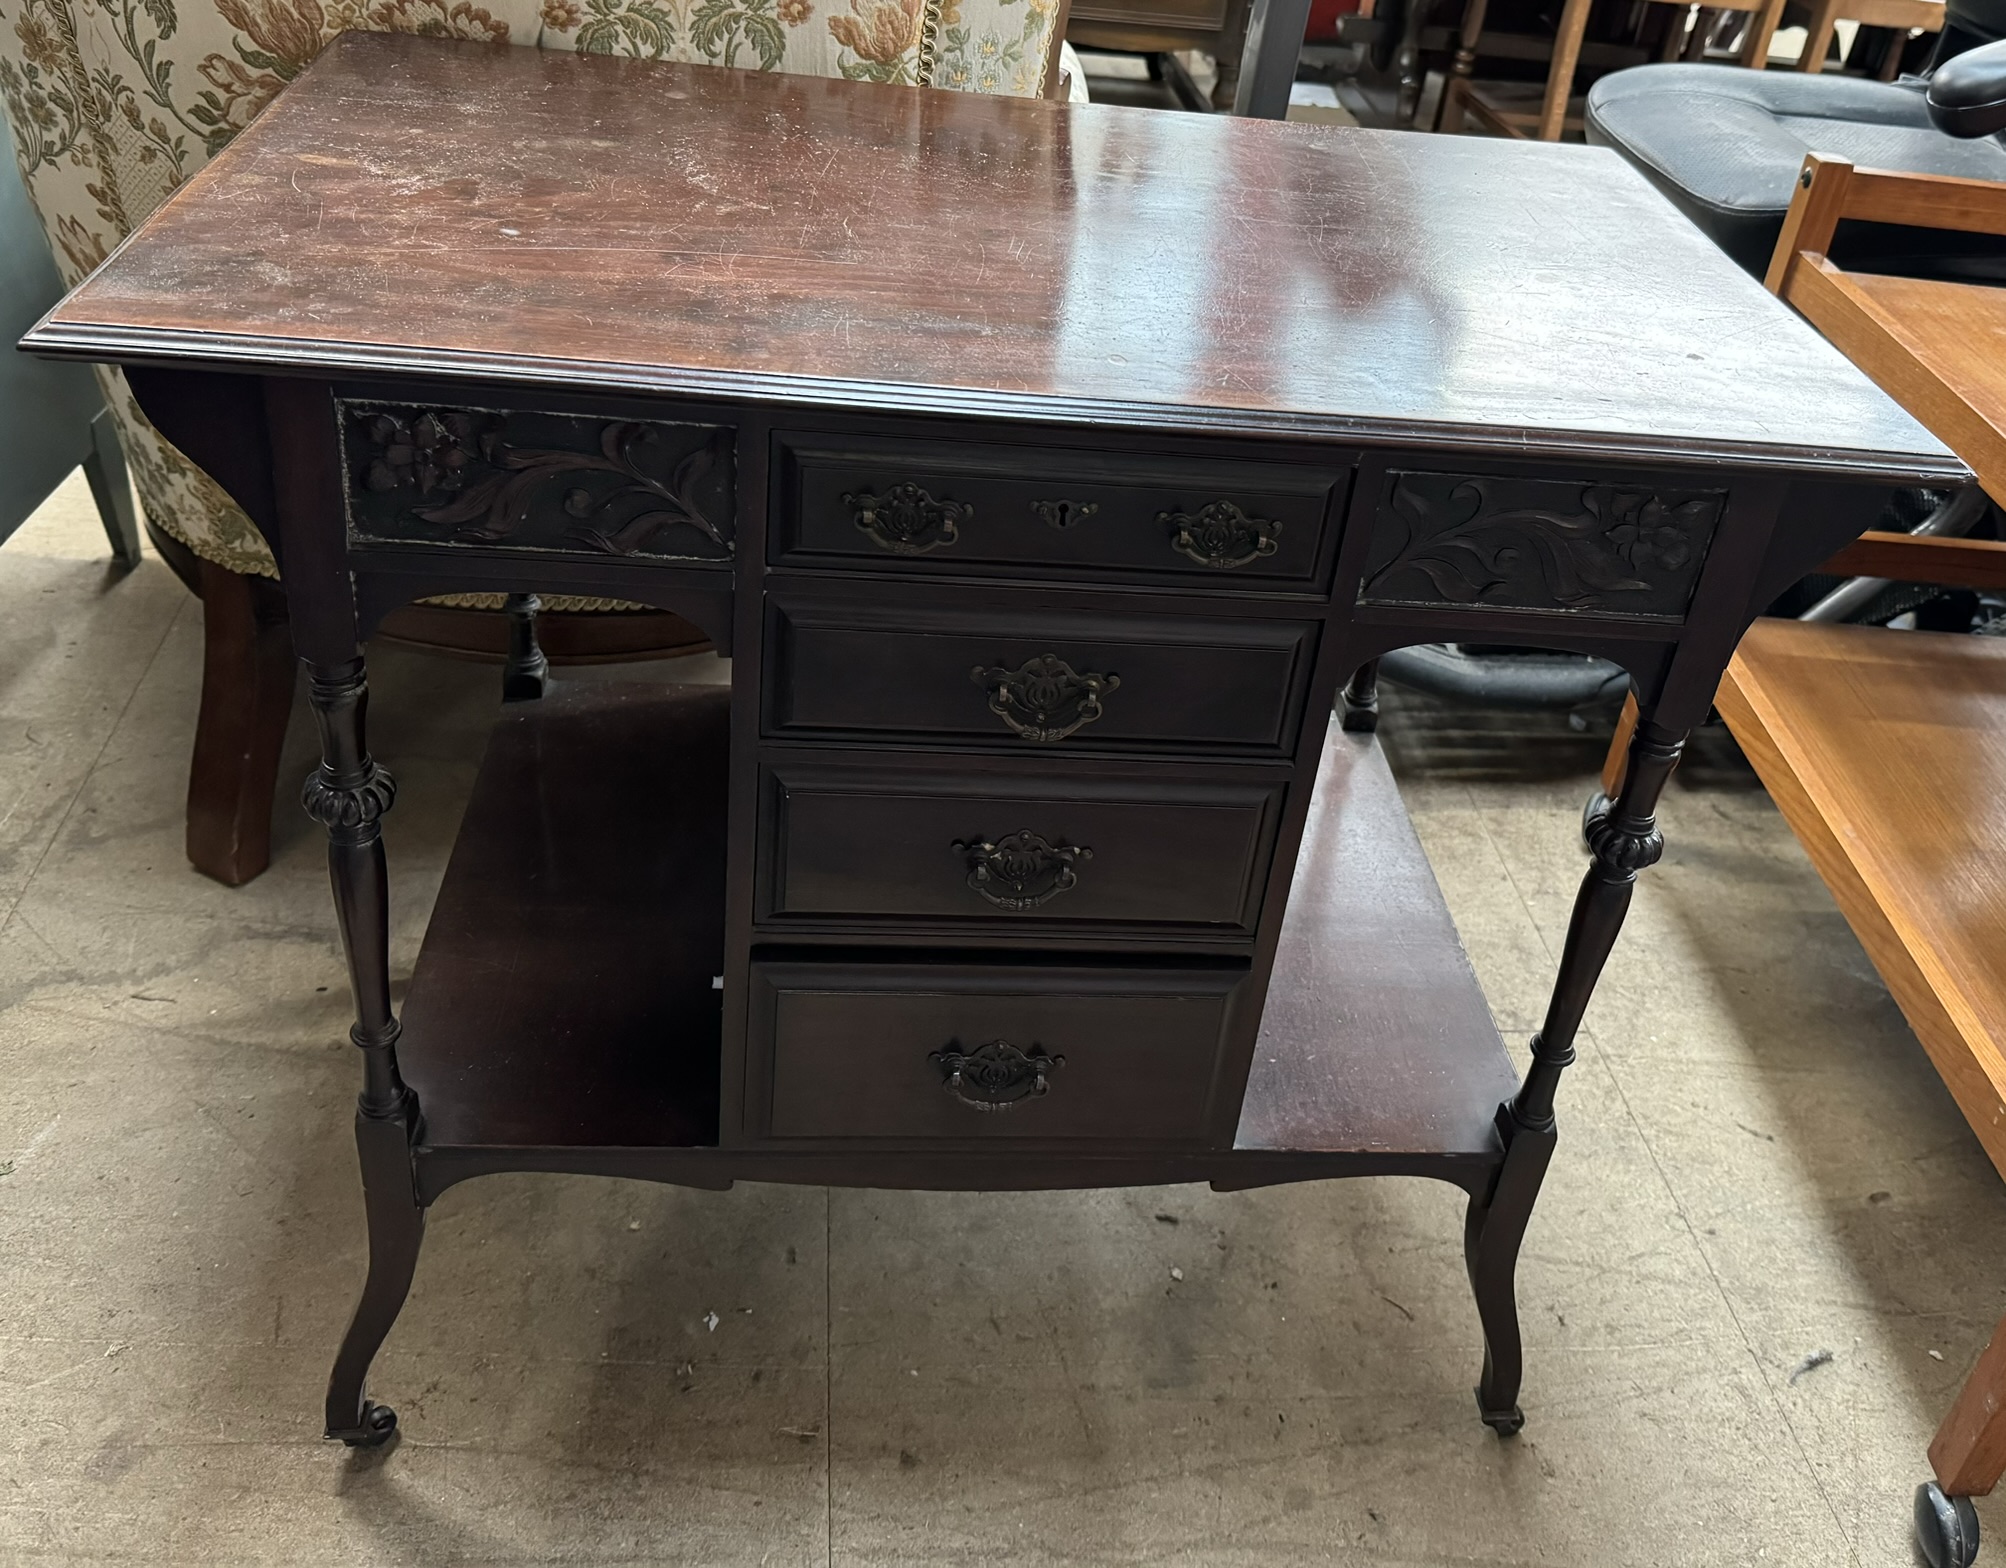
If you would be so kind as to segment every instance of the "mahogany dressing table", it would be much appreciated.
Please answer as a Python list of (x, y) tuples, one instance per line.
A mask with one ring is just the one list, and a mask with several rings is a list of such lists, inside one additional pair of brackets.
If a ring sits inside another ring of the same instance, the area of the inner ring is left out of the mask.
[[(1895, 485), (1962, 482), (1964, 467), (1607, 152), (1039, 103), (358, 33), (344, 37), (24, 340), (34, 352), (123, 364), (154, 422), (239, 500), (274, 543), (323, 741), (304, 804), (325, 825), (365, 1081), (356, 1113), (371, 1261), (327, 1396), (328, 1435), (373, 1445), (396, 1426), (363, 1379), (409, 1288), (428, 1206), (457, 1181), (503, 1169), (583, 1172), (720, 1188), (740, 1180), (992, 1190), (1203, 1181), (1221, 1189), (1379, 1173), (1437, 1177), (1469, 1192), (1466, 1256), (1486, 1341), (1479, 1411), (1502, 1434), (1519, 1429), (1515, 1256), (1555, 1140), (1554, 1092), (1639, 873), (1661, 854), (1654, 802), (1745, 625), (1777, 591), (1872, 524)], [(1508, 1060), (1371, 733), (1371, 660), (1406, 643), (1467, 639), (1579, 649), (1628, 668), (1642, 708), (1622, 793), (1587, 822), (1591, 854), (1545, 1021), (1522, 1082)], [(395, 790), (366, 745), (363, 640), (394, 605), (471, 589), (517, 595), (516, 692), (538, 690), (533, 593), (606, 595), (684, 614), (733, 657), (731, 688), (595, 687), (504, 707), (398, 1020), (391, 1008), (382, 819)]]

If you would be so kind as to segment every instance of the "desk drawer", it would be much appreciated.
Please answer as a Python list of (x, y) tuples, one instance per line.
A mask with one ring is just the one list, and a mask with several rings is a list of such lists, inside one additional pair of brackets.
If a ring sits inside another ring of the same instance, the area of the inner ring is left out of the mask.
[(765, 1105), (767, 1134), (775, 1138), (1076, 1140), (1199, 1144), (1207, 1139), (1233, 999), (1247, 972), (1243, 969), (1194, 970), (767, 962), (753, 965), (752, 1023), (755, 1060), (768, 1069), (753, 1103)]
[(884, 758), (797, 756), (774, 758), (764, 767), (759, 919), (770, 926), (915, 924), (989, 931), (1059, 926), (1088, 934), (1252, 939), (1286, 787), (1281, 783), (1151, 777), (1139, 768), (1053, 769), (991, 763), (974, 772), (965, 766), (890, 766)]
[(1066, 449), (783, 435), (780, 439), (776, 559), (784, 564), (850, 564), (969, 574), (1021, 574), (1045, 569), (1191, 584), (1305, 590), (1328, 581), (1327, 520), (1341, 515), (1350, 467), (1124, 456)]
[(874, 601), (828, 601), (776, 590), (768, 603), (766, 733), (775, 737), (893, 736), (1051, 751), (1180, 751), (1287, 757), (1293, 750), (1313, 660), (1317, 627), (1311, 622), (1041, 611), (1027, 595), (984, 594), (981, 608), (959, 609), (938, 592)]

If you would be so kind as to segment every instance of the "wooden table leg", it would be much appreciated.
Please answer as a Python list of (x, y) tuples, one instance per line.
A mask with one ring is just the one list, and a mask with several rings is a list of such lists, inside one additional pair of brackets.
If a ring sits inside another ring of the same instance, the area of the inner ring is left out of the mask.
[(1483, 29), (1487, 16), (1488, 0), (1467, 0), (1459, 27), (1458, 42), (1438, 107), (1435, 129), (1438, 133), (1459, 134), (1467, 129), (1466, 101), (1469, 94)]
[(423, 1211), (416, 1199), (410, 1148), (419, 1125), (416, 1098), (400, 1079), (395, 1050), (400, 1028), (390, 1003), (387, 870), (380, 821), (395, 800), (395, 782), (369, 755), (365, 732), (367, 692), (363, 659), (359, 657), (340, 665), (309, 664), (310, 697), (322, 738), (322, 761), (307, 780), (302, 803), (328, 832), (330, 875), (357, 1014), (350, 1039), (363, 1052), (364, 1086), (357, 1103), (356, 1128), (368, 1220), (370, 1260), (366, 1284), (332, 1371), (326, 1405), (326, 1435), (354, 1446), (378, 1446), (396, 1430), (395, 1412), (366, 1400), (363, 1386), (369, 1364), (398, 1314), (412, 1279), (423, 1235)]
[(1638, 873), (1658, 861), (1664, 845), (1653, 812), (1685, 744), (1685, 736), (1640, 716), (1629, 744), (1623, 781), (1614, 799), (1591, 811), (1583, 829), (1593, 858), (1578, 892), (1547, 1014), (1532, 1042), (1532, 1062), (1515, 1097), (1499, 1109), (1498, 1126), (1507, 1154), (1492, 1192), (1473, 1199), (1466, 1224), (1466, 1260), (1486, 1338), (1485, 1372), (1477, 1393), (1481, 1418), (1502, 1436), (1513, 1435), (1523, 1425), (1517, 1402), (1522, 1370), (1514, 1281), (1519, 1246), (1556, 1140), (1555, 1099), (1561, 1074), (1575, 1060), (1574, 1041), (1587, 1005), (1625, 919)]

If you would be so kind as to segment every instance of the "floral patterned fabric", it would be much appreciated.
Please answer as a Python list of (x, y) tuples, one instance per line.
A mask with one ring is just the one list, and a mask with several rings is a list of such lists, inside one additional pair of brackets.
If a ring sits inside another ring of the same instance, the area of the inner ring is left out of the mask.
[[(420, 0), (0, 0), (0, 80), (23, 178), (68, 284), (74, 286), (177, 187), (226, 145), (335, 35), (348, 29), (397, 32), (1025, 96), (1041, 92), (1057, 0)], [(274, 563), (259, 533), (221, 489), (148, 426), (118, 371), (99, 370), (149, 519), (206, 557), (234, 571), (274, 575)]]

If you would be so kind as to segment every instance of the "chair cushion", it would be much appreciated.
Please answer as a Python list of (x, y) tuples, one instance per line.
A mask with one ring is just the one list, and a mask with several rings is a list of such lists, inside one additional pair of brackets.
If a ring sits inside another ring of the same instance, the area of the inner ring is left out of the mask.
[[(1589, 91), (1585, 124), (1589, 141), (1612, 147), (1651, 179), (1688, 217), (1743, 267), (1760, 276), (1766, 271), (1806, 153), (1817, 151), (1866, 167), (2006, 181), (2006, 148), (1997, 140), (1959, 141), (1932, 128), (1921, 84), (1873, 82), (1833, 75), (1749, 71), (1704, 64), (1667, 64), (1636, 67), (1603, 77)], [(1873, 270), (2006, 281), (2006, 240), (1848, 223), (1834, 243), (1835, 261)]]

